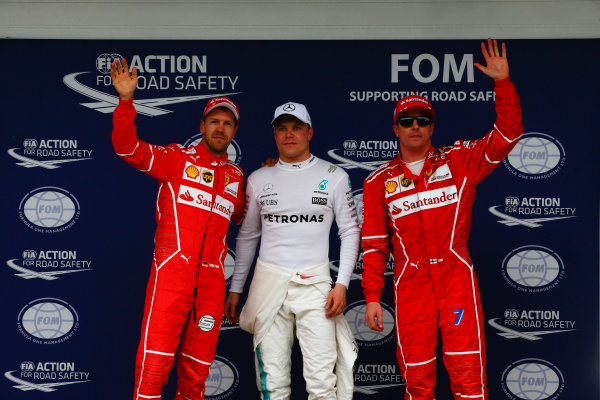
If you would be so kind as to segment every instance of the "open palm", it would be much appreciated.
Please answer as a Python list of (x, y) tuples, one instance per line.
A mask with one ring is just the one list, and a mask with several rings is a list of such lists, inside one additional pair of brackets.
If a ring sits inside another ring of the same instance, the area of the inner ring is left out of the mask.
[(486, 66), (478, 63), (474, 63), (475, 66), (485, 74), (495, 80), (503, 79), (509, 77), (509, 72), (508, 61), (506, 55), (506, 47), (505, 43), (502, 43), (500, 52), (497, 41), (488, 38), (487, 43), (487, 49), (485, 42), (481, 43), (482, 54), (485, 60)]
[(130, 76), (128, 63), (124, 57), (122, 63), (118, 60), (114, 61), (111, 66), (111, 77), (115, 88), (119, 94), (121, 99), (128, 100), (132, 98), (137, 85), (137, 69), (134, 67)]

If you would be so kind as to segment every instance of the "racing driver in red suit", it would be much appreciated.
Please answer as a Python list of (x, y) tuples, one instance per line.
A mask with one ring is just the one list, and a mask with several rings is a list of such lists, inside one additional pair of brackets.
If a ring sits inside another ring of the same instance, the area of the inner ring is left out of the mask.
[(222, 317), (225, 290), (224, 261), (227, 254), (226, 235), (230, 220), (240, 224), (245, 203), (244, 177), (240, 168), (228, 160), (227, 149), (237, 130), (239, 117), (238, 107), (227, 96), (212, 98), (206, 105), (200, 127), (203, 137), (198, 145), (186, 147), (176, 144), (157, 146), (138, 140), (134, 120), (136, 113), (133, 103), (133, 96), (137, 83), (137, 71), (134, 67), (131, 76), (127, 61), (112, 63), (111, 76), (115, 87), (120, 96), (119, 105), (114, 111), (112, 140), (115, 151), (123, 160), (158, 180), (159, 186), (156, 207), (157, 224), (153, 264), (147, 288), (140, 342), (136, 359), (134, 400), (161, 399), (161, 390), (168, 377), (179, 341), (177, 399), (204, 399), (205, 382), (213, 359)]
[(406, 384), (405, 400), (431, 400), (435, 398), (436, 350), (438, 328), (442, 339), (443, 360), (450, 377), (451, 390), (455, 399), (487, 399), (482, 311), (474, 270), (467, 249), (472, 204), (476, 185), (490, 173), (514, 147), (522, 134), (521, 110), (516, 90), (509, 78), (505, 44), (500, 51), (496, 41), (489, 40), (481, 46), (486, 65), (473, 64), (495, 81), (495, 106), (497, 117), (493, 129), (479, 140), (458, 140), (453, 146), (433, 148), (431, 144), (434, 111), (427, 99), (414, 95), (402, 99), (397, 103), (394, 115), (394, 131), (400, 142), (400, 156), (372, 173), (364, 182), (362, 241), (364, 270), (362, 284), (367, 304), (365, 318), (371, 330), (382, 331), (383, 327), (380, 299), (384, 282), (384, 273), (389, 256), (389, 240), (392, 245), (394, 261), (395, 326), (397, 338), (397, 359)]

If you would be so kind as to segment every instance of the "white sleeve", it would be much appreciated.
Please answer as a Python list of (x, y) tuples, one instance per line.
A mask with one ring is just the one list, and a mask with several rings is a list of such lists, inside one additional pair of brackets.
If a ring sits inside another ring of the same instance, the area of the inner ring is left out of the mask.
[(252, 184), (251, 175), (247, 181), (246, 192), (246, 207), (243, 221), (236, 240), (235, 266), (230, 288), (230, 292), (242, 293), (248, 275), (251, 268), (258, 242), (261, 235), (261, 225), (260, 210), (256, 201)]
[(342, 284), (348, 288), (351, 275), (356, 265), (360, 242), (360, 231), (357, 220), (357, 213), (348, 175), (343, 171), (343, 176), (336, 185), (333, 192), (333, 206), (339, 235), (341, 242), (340, 249), (339, 268), (336, 283)]

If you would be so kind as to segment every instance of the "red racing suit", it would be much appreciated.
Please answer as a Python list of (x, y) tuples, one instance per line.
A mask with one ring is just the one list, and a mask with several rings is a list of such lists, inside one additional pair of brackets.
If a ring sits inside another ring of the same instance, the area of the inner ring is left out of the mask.
[(158, 180), (159, 184), (156, 208), (157, 229), (155, 235), (154, 259), (147, 288), (140, 342), (136, 359), (134, 399), (160, 399), (162, 386), (167, 381), (181, 334), (180, 353), (178, 359), (178, 380), (177, 399), (204, 399), (204, 383), (215, 355), (215, 350), (222, 317), (225, 290), (224, 261), (227, 254), (226, 235), (230, 220), (240, 224), (245, 203), (244, 177), (241, 169), (226, 158), (215, 158), (200, 144), (188, 147), (172, 144), (164, 147), (151, 145), (137, 138), (134, 120), (136, 113), (131, 100), (121, 101), (114, 112), (112, 140), (115, 151), (123, 160)]
[(379, 302), (384, 282), (384, 273), (389, 255), (389, 241), (392, 245), (394, 261), (395, 323), (397, 339), (397, 359), (406, 383), (405, 400), (434, 400), (437, 333), (438, 327), (441, 335), (444, 363), (450, 377), (451, 389), (455, 399), (487, 399), (485, 369), (485, 356), (482, 313), (475, 273), (467, 249), (471, 218), (471, 208), (475, 193), (475, 186), (495, 168), (516, 144), (522, 133), (522, 125), (520, 103), (514, 86), (507, 77), (495, 83), (495, 105), (497, 117), (493, 130), (479, 140), (458, 140), (452, 147), (430, 148), (420, 175), (413, 175), (399, 157), (382, 166), (365, 179), (363, 190), (363, 210), (362, 243), (364, 268), (362, 286), (367, 302)]

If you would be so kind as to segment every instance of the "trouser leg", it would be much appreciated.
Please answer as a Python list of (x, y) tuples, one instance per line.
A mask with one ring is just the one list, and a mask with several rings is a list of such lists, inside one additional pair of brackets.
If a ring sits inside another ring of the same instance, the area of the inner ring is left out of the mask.
[(447, 263), (442, 271), (445, 272), (444, 280), (446, 288), (440, 296), (439, 307), (439, 326), (442, 338), (442, 348), (445, 366), (449, 374), (452, 393), (456, 399), (486, 399), (485, 352), (483, 330), (483, 320), (476, 278), (473, 270), (462, 263), (451, 264)]
[(436, 375), (437, 317), (437, 306), (429, 273), (429, 264), (417, 267), (412, 265), (405, 270), (403, 275), (396, 279), (395, 306), (395, 316), (397, 347), (397, 357), (401, 372), (406, 382), (405, 400), (431, 400), (435, 398), (434, 390)]
[(326, 281), (318, 284), (308, 285), (302, 285), (291, 283), (288, 294), (289, 304), (296, 317), (296, 334), (303, 354), (303, 372), (309, 400), (336, 400), (336, 376), (334, 372), (337, 356), (335, 329), (335, 320), (325, 317), (325, 304), (331, 285)]
[(194, 276), (195, 267), (191, 268), (179, 260), (177, 256), (171, 257), (176, 251), (169, 249), (156, 249), (151, 275), (147, 287), (141, 338), (136, 358), (135, 384), (133, 396), (134, 400), (151, 399), (160, 399), (162, 388), (168, 378), (178, 344), (180, 333), (193, 303), (193, 279), (188, 278)]
[(188, 400), (197, 400), (204, 399), (205, 391), (205, 382), (215, 355), (216, 347), (223, 314), (225, 282), (222, 270), (210, 267), (200, 267), (197, 280), (196, 319), (194, 321), (194, 313), (190, 312), (183, 331), (181, 342), (177, 368), (178, 374), (178, 386), (176, 398), (182, 398)]
[(265, 335), (262, 341), (255, 349), (255, 361), (257, 386), (261, 394), (262, 399), (278, 400), (283, 399), (289, 399), (291, 392), (291, 379), (290, 375), (291, 369), (291, 357), (294, 335), (294, 316), (290, 313), (285, 301), (275, 317), (273, 324)]

